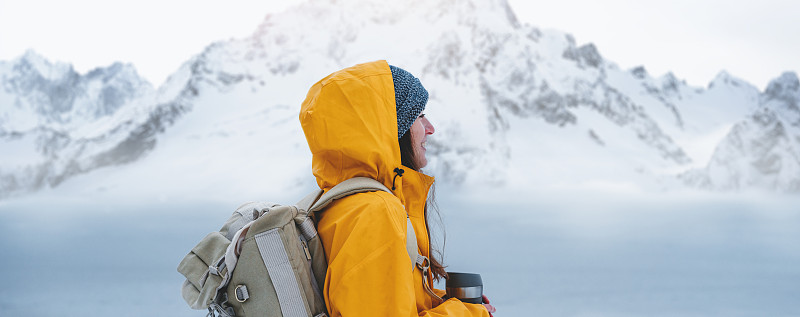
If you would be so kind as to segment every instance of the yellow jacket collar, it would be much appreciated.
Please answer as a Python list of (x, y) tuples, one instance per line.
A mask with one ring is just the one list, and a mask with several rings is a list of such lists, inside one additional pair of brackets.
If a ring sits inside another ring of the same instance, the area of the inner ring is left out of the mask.
[(403, 166), (404, 172), (402, 177), (397, 177), (397, 182), (401, 182), (397, 187), (395, 194), (401, 201), (408, 213), (409, 217), (418, 217), (424, 219), (425, 217), (424, 211), (429, 191), (435, 178)]

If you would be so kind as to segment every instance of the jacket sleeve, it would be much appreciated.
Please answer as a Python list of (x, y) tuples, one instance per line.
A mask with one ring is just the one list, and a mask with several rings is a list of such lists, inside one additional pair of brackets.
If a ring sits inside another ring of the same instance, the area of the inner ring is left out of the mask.
[(485, 308), (481, 305), (463, 303), (455, 299), (450, 299), (437, 307), (427, 310), (419, 306), (415, 291), (414, 274), (421, 274), (412, 270), (412, 264), (405, 247), (405, 212), (401, 204), (373, 194), (376, 199), (359, 200), (357, 204), (347, 204), (350, 199), (341, 200), (349, 206), (339, 206), (338, 210), (344, 210), (349, 215), (341, 215), (335, 226), (335, 232), (329, 244), (329, 263), (324, 290), (328, 309), (332, 317), (339, 316), (349, 317), (368, 316), (489, 316)]
[(434, 308), (430, 310), (420, 312), (419, 316), (433, 317), (436, 316), (482, 316), (489, 317), (489, 313), (483, 305), (476, 304), (464, 303), (455, 298), (451, 298)]
[[(419, 316), (489, 316), (489, 315), (485, 308), (481, 305), (460, 302), (458, 299), (451, 298), (440, 305), (431, 310), (421, 312)], [(441, 297), (446, 296), (446, 291), (437, 289), (432, 289), (434, 293)], [(467, 312), (463, 312), (466, 308)]]

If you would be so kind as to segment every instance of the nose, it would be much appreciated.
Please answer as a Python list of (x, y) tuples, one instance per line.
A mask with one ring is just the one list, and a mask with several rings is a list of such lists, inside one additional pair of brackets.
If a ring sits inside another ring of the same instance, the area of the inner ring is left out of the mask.
[(430, 135), (434, 133), (435, 131), (434, 127), (426, 117), (422, 117), (422, 122), (425, 129), (425, 133), (426, 135)]

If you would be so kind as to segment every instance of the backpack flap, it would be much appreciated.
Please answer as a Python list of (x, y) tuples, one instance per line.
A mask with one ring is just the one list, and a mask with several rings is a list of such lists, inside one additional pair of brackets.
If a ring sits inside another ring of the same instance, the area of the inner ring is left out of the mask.
[(222, 281), (222, 277), (218, 274), (209, 274), (210, 268), (212, 267), (216, 268), (216, 262), (222, 258), (231, 242), (219, 232), (212, 232), (199, 242), (184, 258), (180, 263), (177, 271), (187, 278), (182, 287), (182, 295), (185, 301), (194, 309), (206, 309), (209, 305), (216, 294), (218, 287)]

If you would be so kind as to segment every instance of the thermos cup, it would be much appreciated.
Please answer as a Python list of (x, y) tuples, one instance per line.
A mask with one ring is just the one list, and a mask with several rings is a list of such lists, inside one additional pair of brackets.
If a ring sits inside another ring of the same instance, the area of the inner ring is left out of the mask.
[(480, 274), (472, 273), (468, 273), (448, 272), (448, 278), (446, 282), (446, 292), (448, 298), (454, 297), (466, 303), (481, 304), (483, 292), (482, 281)]

